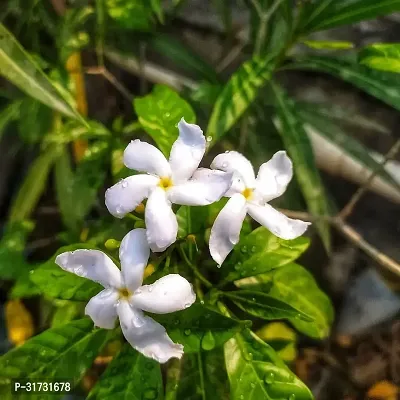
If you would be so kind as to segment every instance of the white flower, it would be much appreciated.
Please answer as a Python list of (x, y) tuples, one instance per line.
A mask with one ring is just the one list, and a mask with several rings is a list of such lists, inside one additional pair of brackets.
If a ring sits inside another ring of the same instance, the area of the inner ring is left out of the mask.
[(285, 191), (293, 175), (292, 163), (285, 151), (279, 151), (267, 162), (261, 165), (256, 179), (251, 163), (242, 154), (233, 151), (218, 155), (212, 162), (211, 168), (219, 169), (228, 172), (234, 172), (233, 184), (226, 194), (230, 199), (218, 215), (211, 230), (209, 245), (211, 256), (220, 266), (238, 241), (242, 226), (246, 213), (277, 236), (283, 239), (293, 239), (303, 234), (310, 223), (295, 219), (290, 219), (272, 207), (267, 202), (281, 196)]
[(172, 357), (181, 358), (183, 351), (183, 346), (172, 342), (164, 327), (142, 312), (145, 311), (153, 313), (164, 314), (184, 309), (192, 305), (196, 298), (191, 285), (186, 279), (177, 274), (172, 274), (162, 277), (153, 284), (141, 286), (144, 272), (150, 253), (144, 229), (136, 229), (129, 232), (122, 241), (119, 252), (121, 271), (106, 254), (97, 250), (79, 250), (63, 253), (57, 256), (55, 262), (64, 270), (97, 282), (103, 285), (105, 289), (90, 299), (85, 309), (85, 314), (91, 318), (96, 326), (107, 329), (113, 329), (118, 315), (124, 336), (133, 347), (146, 356), (154, 359), (161, 363), (168, 361)]
[(124, 163), (128, 168), (148, 173), (130, 176), (118, 183), (106, 191), (105, 200), (106, 205), (111, 214), (119, 218), (135, 209), (144, 199), (148, 198), (145, 211), (145, 219), (148, 243), (153, 252), (162, 252), (176, 240), (178, 228), (177, 219), (171, 208), (172, 203), (182, 205), (208, 205), (220, 199), (231, 185), (232, 175), (206, 169), (196, 170), (205, 153), (206, 141), (202, 131), (199, 126), (186, 123), (183, 118), (178, 124), (179, 136), (172, 146), (169, 162), (156, 147), (140, 140), (134, 140), (126, 148), (124, 154)]

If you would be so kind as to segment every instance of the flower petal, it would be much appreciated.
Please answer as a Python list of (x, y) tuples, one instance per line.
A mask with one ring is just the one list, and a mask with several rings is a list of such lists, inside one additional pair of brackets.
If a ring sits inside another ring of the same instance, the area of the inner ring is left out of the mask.
[(272, 233), (280, 238), (288, 240), (297, 238), (305, 232), (310, 223), (295, 219), (291, 219), (267, 204), (263, 206), (252, 204), (248, 204), (248, 211), (249, 215), (262, 225), (272, 232)]
[(139, 174), (128, 177), (122, 180), (107, 190), (105, 194), (105, 203), (110, 213), (117, 218), (123, 218), (128, 213), (134, 210), (144, 199), (148, 197), (152, 189), (156, 186), (159, 181), (159, 178), (149, 175), (143, 174)]
[(124, 164), (131, 169), (156, 175), (160, 177), (169, 176), (171, 175), (171, 170), (167, 160), (159, 149), (149, 143), (140, 141), (139, 139), (131, 141), (131, 142), (124, 151)]
[(142, 228), (131, 230), (123, 239), (119, 249), (119, 256), (121, 263), (121, 270), (125, 287), (132, 291), (136, 290), (142, 283), (144, 271), (148, 261), (150, 253), (150, 249), (148, 243), (147, 244), (146, 230)]
[(57, 264), (64, 270), (89, 279), (101, 284), (106, 288), (110, 287), (117, 288), (121, 287), (122, 280), (120, 270), (106, 254), (98, 250), (79, 249), (74, 251), (62, 253), (56, 257), (55, 262)]
[(181, 358), (183, 354), (183, 346), (179, 344), (175, 344), (169, 337), (164, 327), (149, 317), (144, 315), (140, 310), (135, 309), (126, 301), (120, 301), (117, 310), (120, 320), (122, 331), (126, 339), (131, 345), (131, 346), (144, 355), (161, 363), (165, 363), (172, 358)]
[(169, 162), (172, 172), (172, 176), (174, 183), (182, 182), (190, 178), (199, 165), (205, 152), (206, 146), (206, 140), (200, 127), (194, 124), (187, 124), (183, 117), (178, 124), (179, 133), (179, 137), (174, 143), (171, 150)]
[(166, 192), (161, 188), (156, 188), (149, 197), (146, 206), (145, 213), (145, 217), (147, 240), (152, 251), (157, 252), (162, 252), (173, 243), (176, 241), (178, 229), (178, 225), (176, 217), (171, 208), (171, 202), (167, 199)]
[(115, 325), (115, 321), (117, 317), (117, 311), (115, 306), (118, 300), (118, 293), (116, 290), (108, 288), (110, 289), (105, 289), (90, 299), (86, 306), (85, 311), (85, 315), (87, 315), (91, 318), (95, 325), (95, 326), (106, 329), (113, 329)]
[(232, 173), (228, 173), (204, 168), (196, 171), (192, 179), (179, 185), (175, 186), (168, 190), (167, 194), (170, 201), (175, 204), (186, 205), (209, 205), (221, 199), (230, 187), (232, 182)]
[(131, 301), (132, 307), (153, 313), (164, 314), (182, 310), (189, 307), (194, 303), (196, 296), (190, 283), (184, 278), (178, 274), (169, 274), (159, 279), (151, 285), (144, 285), (135, 291)]
[(238, 242), (243, 221), (246, 215), (246, 200), (244, 196), (240, 194), (234, 194), (220, 212), (215, 221), (211, 230), (209, 245), (210, 253), (212, 257), (217, 263), (219, 267), (233, 248)]
[(293, 175), (293, 168), (291, 159), (287, 155), (285, 151), (279, 151), (273, 155), (273, 157), (267, 162), (261, 165), (256, 180), (256, 188), (255, 192), (261, 197), (264, 202), (267, 202), (280, 196), (284, 193)]
[(211, 164), (211, 169), (217, 169), (228, 172), (238, 172), (242, 177), (247, 188), (255, 188), (255, 177), (253, 168), (249, 160), (244, 157), (241, 153), (234, 151), (229, 151), (224, 153), (223, 153), (216, 156)]

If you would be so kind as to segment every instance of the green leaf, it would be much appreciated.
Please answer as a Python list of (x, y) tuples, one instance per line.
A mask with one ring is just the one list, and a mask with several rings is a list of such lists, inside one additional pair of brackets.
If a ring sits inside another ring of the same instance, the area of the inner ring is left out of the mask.
[(174, 385), (167, 385), (166, 392), (166, 400), (229, 400), (228, 383), (222, 348), (219, 348), (214, 350), (206, 352), (200, 352), (196, 354), (185, 354), (182, 360), (171, 365), (167, 373), (168, 378), (172, 375), (176, 378)]
[(63, 325), (66, 323), (76, 319), (80, 316), (84, 315), (84, 311), (86, 304), (82, 302), (78, 302), (65, 300), (54, 300), (53, 303), (56, 307), (55, 311), (52, 317), (51, 324), (51, 328)]
[(23, 345), (12, 350), (0, 357), (0, 390), (1, 398), (6, 400), (14, 398), (10, 389), (11, 379), (22, 379), (51, 380), (63, 379), (70, 380), (74, 386), (79, 382), (87, 369), (91, 366), (93, 361), (106, 341), (107, 331), (102, 329), (94, 329), (91, 319), (85, 318), (54, 328), (47, 330), (27, 341)]
[(243, 237), (235, 247), (230, 258), (224, 264), (221, 271), (226, 271), (227, 276), (224, 281), (231, 281), (250, 276), (258, 275), (287, 264), (298, 258), (309, 246), (309, 239), (305, 237), (300, 237), (293, 240), (284, 240), (275, 236), (264, 227), (259, 227), (249, 234)]
[(35, 143), (40, 141), (50, 130), (52, 121), (52, 110), (33, 98), (27, 97), (22, 100), (21, 103), (19, 112), (18, 125), (19, 136), (27, 143)]
[(124, 400), (128, 399), (137, 400), (163, 400), (163, 385), (161, 373), (160, 364), (153, 360), (149, 359), (133, 349), (130, 345), (126, 343), (118, 354), (113, 360), (89, 394), (87, 399), (92, 400), (96, 399), (101, 400)]
[(396, 190), (400, 190), (400, 184), (384, 169), (380, 168), (380, 164), (371, 155), (371, 151), (365, 146), (351, 136), (347, 134), (338, 126), (333, 122), (329, 120), (329, 116), (325, 116), (318, 113), (317, 107), (305, 107), (303, 108), (301, 104), (296, 103), (296, 109), (300, 118), (305, 122), (316, 128), (318, 133), (350, 157), (356, 162), (367, 168), (370, 172), (377, 171), (377, 175)]
[(302, 43), (309, 47), (314, 49), (335, 50), (351, 49), (354, 47), (353, 43), (346, 41), (331, 41), (317, 40), (319, 41), (313, 40), (304, 40), (300, 43)]
[(150, 5), (153, 11), (156, 15), (160, 23), (164, 23), (164, 17), (162, 8), (162, 4), (161, 0), (150, 0)]
[(320, 290), (311, 273), (297, 264), (293, 263), (280, 269), (269, 272), (269, 273), (248, 278), (235, 282), (238, 287), (250, 290), (256, 290), (261, 291), (294, 307), (312, 317), (314, 321), (306, 321), (295, 318), (290, 318), (291, 323), (301, 332), (313, 338), (321, 339), (328, 336), (334, 317), (334, 311), (331, 303), (327, 295)]
[(252, 331), (246, 330), (242, 333), (237, 334), (224, 345), (224, 349), (226, 366), (230, 383), (231, 395), (231, 400), (268, 400), (279, 399), (312, 400), (313, 397), (310, 391), (286, 366), (271, 347), (260, 339)]
[(8, 223), (3, 236), (0, 241), (0, 279), (16, 279), (25, 272), (26, 274), (30, 268), (30, 267), (25, 258), (23, 253), (25, 249), (26, 240), (28, 236), (32, 231), (34, 227), (33, 223), (29, 221), (19, 221), (12, 223)]
[(134, 107), (140, 122), (146, 132), (150, 135), (164, 155), (168, 156), (173, 143), (177, 139), (178, 135), (177, 124), (183, 117), (187, 123), (195, 123), (196, 118), (193, 109), (184, 99), (180, 97), (178, 93), (166, 86), (162, 85), (155, 85), (152, 93), (144, 97), (134, 99)]
[(324, 57), (311, 56), (299, 59), (289, 66), (289, 68), (318, 71), (330, 74), (351, 84), (397, 109), (400, 110), (400, 76), (392, 73), (374, 70), (362, 65), (356, 63), (341, 59), (329, 57)]
[(46, 186), (48, 175), (55, 161), (59, 155), (59, 150), (54, 147), (49, 147), (41, 154), (40, 154), (32, 164), (12, 204), (9, 219), (10, 222), (22, 221), (30, 217), (30, 216), (37, 204)]
[(67, 272), (61, 269), (54, 261), (56, 256), (64, 252), (77, 250), (78, 249), (93, 249), (93, 247), (87, 244), (75, 244), (73, 245), (65, 246), (60, 248), (53, 257), (33, 271), (30, 276), (31, 281), (47, 296), (64, 300), (87, 301), (102, 290), (102, 286), (88, 279), (80, 277), (72, 273)]
[(0, 74), (20, 88), (24, 92), (43, 103), (67, 116), (79, 120), (83, 120), (80, 115), (63, 97), (43, 72), (33, 59), (22, 47), (11, 33), (0, 23)]
[(64, 64), (70, 55), (75, 51), (79, 51), (86, 47), (89, 44), (90, 40), (89, 34), (85, 30), (85, 24), (94, 13), (94, 9), (89, 6), (83, 7), (71, 8), (66, 10), (61, 21), (60, 27), (58, 28), (59, 32), (57, 36), (57, 46), (59, 50), (61, 60)]
[(195, 234), (199, 233), (204, 229), (207, 224), (207, 218), (209, 214), (209, 207), (199, 207), (181, 206), (176, 214), (178, 222), (179, 229), (178, 230), (178, 236), (183, 238), (190, 234)]
[(224, 87), (215, 104), (209, 122), (206, 135), (214, 139), (210, 144), (215, 144), (216, 140), (221, 138), (235, 124), (256, 98), (259, 90), (270, 79), (272, 70), (274, 66), (273, 55), (261, 59), (255, 58), (246, 62), (233, 74), (229, 81)]
[(365, 47), (360, 51), (359, 56), (359, 63), (374, 69), (392, 72), (396, 73), (400, 73), (400, 44), (391, 44), (377, 43)]
[(378, 1), (372, 0), (348, 0), (344, 1), (328, 0), (319, 0), (321, 1), (306, 2), (301, 5), (300, 20), (298, 26), (298, 32), (303, 34), (315, 31), (329, 29), (337, 26), (349, 24), (365, 20), (374, 19), (379, 16), (387, 15), (395, 12), (400, 11), (400, 0), (382, 0)]
[(153, 11), (150, 2), (146, 0), (105, 0), (105, 5), (108, 16), (120, 26), (123, 28), (141, 31), (148, 31), (152, 29), (154, 25)]
[(60, 158), (57, 161), (55, 171), (57, 198), (64, 224), (72, 231), (78, 231), (84, 219), (92, 207), (97, 198), (98, 191), (104, 183), (106, 174), (106, 165), (108, 150), (108, 144), (104, 142), (97, 142), (89, 145), (88, 149), (74, 172), (71, 168), (71, 162), (69, 154), (65, 148)]
[(195, 304), (185, 310), (165, 315), (151, 315), (154, 319), (165, 327), (172, 340), (177, 343), (184, 345), (184, 353), (193, 353), (202, 350), (208, 351), (220, 346), (233, 336), (237, 332), (241, 331), (248, 323), (248, 321), (239, 321), (225, 316), (201, 304)]
[(13, 121), (18, 119), (21, 107), (22, 101), (20, 100), (16, 100), (12, 102), (11, 102), (0, 111), (0, 139), (3, 134), (9, 123)]
[(191, 73), (195, 74), (197, 78), (206, 80), (213, 83), (218, 83), (218, 76), (213, 67), (180, 42), (165, 34), (157, 34), (150, 39), (149, 46), (161, 55), (166, 57), (183, 69)]
[[(9, 297), (12, 299), (27, 298), (41, 294), (41, 290), (30, 280), (30, 272), (27, 270), (22, 273), (18, 273), (18, 276), (14, 285), (11, 290)], [(30, 266), (32, 271), (34, 268), (34, 266)], [(28, 267), (27, 263), (25, 267)]]
[[(299, 184), (308, 207), (309, 211), (314, 215), (322, 216), (330, 214), (330, 208), (323, 184), (320, 177), (315, 161), (311, 144), (302, 124), (297, 114), (294, 106), (290, 100), (281, 89), (274, 86), (275, 97), (276, 101), (276, 109), (279, 119), (279, 123), (277, 127), (281, 135), (286, 148), (293, 162), (294, 173)], [(315, 223), (324, 245), (327, 250), (330, 251), (331, 241), (330, 227), (327, 221), (320, 220)]]
[(242, 310), (256, 317), (268, 320), (284, 319), (285, 318), (300, 319), (308, 322), (313, 321), (312, 317), (287, 303), (271, 296), (265, 294), (260, 291), (250, 290), (239, 290), (241, 291), (229, 292), (224, 292), (224, 295), (230, 299)]

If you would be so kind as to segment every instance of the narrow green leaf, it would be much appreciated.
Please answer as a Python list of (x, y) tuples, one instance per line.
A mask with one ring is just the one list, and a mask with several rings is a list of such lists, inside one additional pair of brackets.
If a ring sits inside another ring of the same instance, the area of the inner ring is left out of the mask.
[(400, 73), (400, 44), (391, 44), (377, 43), (365, 47), (360, 51), (359, 56), (359, 63), (374, 69), (398, 73)]
[(36, 206), (46, 186), (48, 175), (55, 161), (59, 155), (59, 150), (54, 147), (49, 147), (41, 154), (40, 154), (32, 164), (12, 204), (9, 219), (10, 222), (22, 221), (23, 220), (29, 218), (32, 212)]
[(24, 254), (25, 246), (28, 235), (32, 232), (34, 225), (32, 222), (23, 220), (7, 224), (5, 231), (0, 241), (0, 279), (17, 279), (21, 274), (28, 273), (30, 266), (26, 260)]
[(159, 34), (152, 37), (149, 42), (149, 46), (162, 55), (166, 57), (185, 70), (195, 74), (200, 79), (204, 79), (213, 83), (218, 83), (218, 76), (213, 67), (180, 42), (165, 34)]
[(314, 49), (335, 50), (351, 49), (354, 47), (353, 43), (346, 41), (329, 41), (317, 40), (319, 41), (313, 40), (305, 40), (300, 43), (302, 43), (309, 47)]
[(24, 92), (55, 110), (59, 111), (65, 115), (81, 121), (83, 119), (76, 110), (65, 100), (29, 54), (25, 51), (12, 34), (6, 29), (4, 25), (0, 24), (0, 74), (20, 88)]
[(167, 373), (167, 376), (171, 376), (172, 372), (175, 379), (175, 385), (167, 386), (165, 400), (229, 400), (228, 382), (222, 348), (219, 348), (214, 350), (206, 352), (200, 352), (196, 354), (185, 354), (182, 360), (178, 363), (172, 364)]
[(150, 0), (150, 4), (153, 11), (156, 15), (160, 23), (164, 23), (164, 17), (163, 13), (162, 4), (161, 0)]
[(16, 100), (12, 102), (11, 102), (0, 111), (0, 139), (3, 134), (5, 130), (9, 123), (17, 119), (19, 115), (20, 109), (22, 102), (21, 100)]
[(274, 65), (273, 61), (274, 57), (270, 56), (262, 59), (255, 58), (244, 63), (232, 76), (218, 97), (213, 109), (207, 129), (207, 136), (214, 139), (210, 144), (215, 144), (216, 140), (220, 139), (234, 125), (253, 102), (257, 95), (260, 88), (265, 85), (270, 78)]
[[(291, 101), (284, 93), (281, 89), (274, 86), (275, 97), (276, 101), (276, 109), (279, 119), (279, 123), (277, 127), (281, 135), (286, 148), (293, 162), (294, 173), (299, 184), (308, 207), (311, 214), (320, 216), (329, 215), (330, 209), (326, 195), (325, 190), (315, 163), (312, 147), (308, 137)], [(330, 251), (331, 239), (329, 222), (321, 220), (315, 223), (326, 249)]]
[(31, 281), (47, 296), (64, 300), (87, 301), (102, 290), (102, 286), (90, 280), (62, 270), (54, 261), (57, 255), (67, 251), (73, 251), (79, 249), (93, 249), (93, 246), (86, 244), (76, 244), (72, 245), (66, 246), (60, 248), (53, 257), (33, 271), (30, 275)]
[(301, 6), (300, 20), (298, 26), (298, 32), (303, 34), (315, 31), (329, 29), (337, 26), (349, 24), (365, 20), (374, 19), (377, 17), (400, 11), (400, 0), (382, 0), (378, 1), (372, 0), (348, 0), (344, 1), (328, 0), (319, 0), (321, 1), (304, 2)]
[(239, 290), (241, 291), (229, 292), (225, 292), (224, 295), (230, 299), (242, 310), (256, 317), (268, 320), (284, 319), (285, 318), (299, 319), (308, 322), (313, 321), (312, 317), (289, 304), (278, 299), (265, 294), (260, 291), (250, 290)]
[(202, 350), (208, 351), (220, 346), (233, 336), (237, 332), (241, 331), (248, 323), (248, 321), (239, 321), (225, 316), (201, 304), (195, 304), (185, 310), (166, 315), (151, 315), (154, 319), (165, 327), (172, 340), (183, 345), (185, 353), (193, 353)]
[(20, 378), (41, 380), (52, 380), (69, 379), (73, 385), (77, 384), (91, 364), (106, 341), (107, 331), (100, 329), (94, 329), (91, 319), (85, 318), (48, 330), (30, 339), (23, 345), (12, 350), (0, 357), (0, 390), (1, 398), (7, 400), (14, 398), (11, 389), (11, 380)]
[(342, 59), (327, 57), (311, 56), (299, 59), (289, 66), (289, 68), (318, 71), (330, 74), (351, 84), (397, 109), (400, 110), (400, 76), (392, 73), (374, 70), (362, 65)]
[(144, 356), (135, 350), (127, 343), (126, 343), (118, 354), (113, 360), (89, 394), (87, 399), (92, 400), (96, 399), (101, 400), (124, 400), (128, 399), (137, 400), (163, 400), (163, 385), (161, 373), (160, 364)]
[(262, 275), (248, 278), (235, 282), (238, 287), (250, 290), (256, 290), (261, 291), (294, 307), (312, 317), (314, 321), (307, 321), (296, 318), (289, 318), (290, 322), (301, 332), (313, 338), (320, 339), (327, 337), (329, 333), (334, 317), (334, 311), (328, 296), (320, 290), (311, 273), (298, 264), (292, 263), (281, 268)]
[(264, 273), (272, 269), (279, 268), (291, 262), (299, 257), (309, 246), (309, 239), (305, 237), (300, 237), (296, 239), (286, 241), (275, 236), (264, 227), (259, 227), (249, 234), (243, 237), (235, 247), (232, 255), (224, 264), (221, 271), (227, 275), (224, 281), (233, 281), (242, 278), (256, 275)]
[(270, 346), (257, 337), (253, 332), (246, 330), (241, 333), (237, 334), (224, 345), (225, 361), (230, 383), (231, 395), (231, 400), (268, 400), (277, 399), (314, 400), (310, 391), (289, 369)]
[(365, 146), (363, 144), (344, 132), (334, 122), (330, 121), (328, 116), (323, 116), (310, 107), (303, 108), (300, 104), (296, 103), (296, 109), (303, 122), (309, 124), (317, 129), (317, 133), (324, 137), (335, 146), (349, 156), (356, 162), (367, 168), (371, 172), (378, 171), (377, 175), (396, 190), (400, 190), (400, 184), (384, 169), (380, 168), (380, 164), (371, 155), (371, 151)]
[(192, 108), (184, 99), (180, 97), (178, 93), (166, 86), (162, 85), (156, 85), (151, 94), (141, 98), (134, 99), (134, 107), (139, 119), (139, 121), (145, 130), (152, 138), (156, 143), (164, 155), (168, 156), (173, 143), (177, 139), (178, 135), (177, 123), (183, 118), (189, 123), (194, 123), (196, 119), (195, 114)]

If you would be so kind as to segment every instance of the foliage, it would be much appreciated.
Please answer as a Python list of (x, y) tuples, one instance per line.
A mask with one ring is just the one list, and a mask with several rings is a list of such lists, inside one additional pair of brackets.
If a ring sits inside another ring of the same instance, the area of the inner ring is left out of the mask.
[[(130, 229), (145, 226), (140, 207), (120, 222), (110, 217), (104, 208), (104, 188), (132, 173), (123, 166), (123, 150), (132, 138), (150, 138), (167, 157), (177, 134), (176, 124), (183, 118), (204, 127), (209, 152), (230, 150), (240, 143), (258, 163), (268, 161), (271, 149), (286, 149), (293, 161), (295, 180), (283, 202), (306, 208), (312, 214), (323, 217), (332, 214), (332, 204), (316, 165), (306, 126), (317, 127), (323, 136), (369, 170), (377, 167), (367, 148), (336, 127), (335, 119), (344, 119), (343, 113), (325, 112), (320, 105), (303, 103), (292, 98), (278, 76), (288, 70), (315, 71), (343, 80), (400, 111), (399, 50), (399, 44), (371, 44), (357, 54), (351, 42), (317, 41), (307, 35), (313, 32), (374, 18), (400, 10), (400, 0), (290, 1), (253, 0), (245, 3), (251, 14), (250, 39), (243, 51), (246, 59), (229, 77), (167, 32), (184, 1), (174, 1), (166, 8), (160, 0), (104, 0), (72, 2), (68, 10), (53, 10), (51, 2), (15, 0), (4, 6), (0, 12), (0, 75), (9, 82), (0, 94), (0, 138), (16, 133), (21, 144), (35, 150), (35, 156), (13, 194), (0, 244), (0, 279), (14, 284), (8, 295), (12, 298), (37, 297), (44, 305), (40, 329), (47, 329), (0, 357), (0, 392), (2, 400), (10, 398), (10, 381), (16, 378), (64, 378), (77, 387), (112, 335), (120, 339), (118, 328), (108, 331), (94, 328), (91, 321), (83, 315), (84, 303), (101, 290), (98, 284), (61, 270), (54, 262), (56, 255), (66, 251), (99, 248), (114, 259), (118, 259), (116, 249), (103, 244), (109, 239), (121, 240)], [(151, 316), (165, 327), (171, 339), (184, 345), (185, 357), (162, 366), (140, 354), (127, 344), (123, 344), (88, 395), (88, 399), (145, 399), (188, 400), (229, 399), (270, 400), (275, 399), (308, 400), (313, 398), (311, 392), (293, 373), (281, 358), (283, 350), (262, 340), (262, 330), (253, 333), (250, 326), (277, 319), (286, 321), (301, 335), (321, 340), (328, 336), (334, 317), (331, 303), (306, 268), (295, 262), (309, 246), (309, 237), (282, 241), (264, 228), (256, 228), (245, 220), (240, 241), (219, 272), (209, 260), (207, 245), (211, 226), (225, 202), (221, 201), (210, 206), (194, 207), (181, 206), (177, 211), (179, 225), (178, 242), (163, 254), (152, 256), (147, 284), (169, 273), (180, 273), (194, 283), (198, 301), (191, 308), (172, 314)], [(104, 77), (129, 100), (131, 108), (127, 114), (114, 109), (112, 115), (103, 115), (90, 107), (88, 115), (82, 108), (91, 92), (90, 79), (84, 80), (85, 66), (71, 71), (69, 59), (80, 52), (98, 62), (86, 71)], [(63, 244), (55, 255), (34, 263), (29, 261), (29, 236), (40, 218), (36, 212), (45, 194), (56, 200), (62, 226), (54, 239)], [(159, 75), (155, 79), (153, 69), (146, 76), (144, 51), (147, 47), (192, 78)], [(134, 96), (105, 68), (119, 60), (119, 65), (140, 75), (141, 92)], [(313, 225), (327, 251), (331, 248), (331, 233), (324, 218)], [(217, 9), (228, 31), (232, 24), (229, 8), (220, 0)], [(379, 176), (396, 191), (399, 185), (383, 170)], [(314, 54), (290, 51), (297, 44), (311, 48)], [(147, 91), (146, 77), (157, 85)], [(337, 56), (335, 50), (346, 50), (346, 56)], [(75, 149), (80, 146), (85, 150), (80, 156)], [(318, 51), (329, 50), (328, 56)]]

